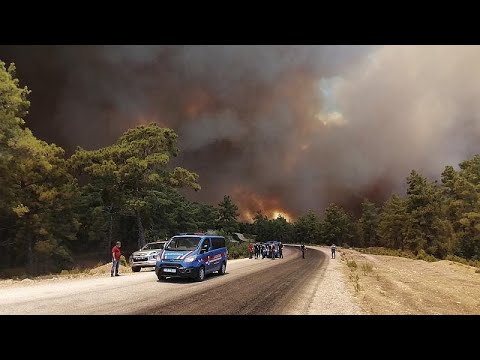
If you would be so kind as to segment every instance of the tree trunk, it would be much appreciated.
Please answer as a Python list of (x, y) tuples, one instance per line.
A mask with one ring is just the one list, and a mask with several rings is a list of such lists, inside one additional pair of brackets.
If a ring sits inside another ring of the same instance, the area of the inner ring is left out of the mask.
[(145, 244), (145, 238), (143, 226), (140, 215), (140, 213), (137, 209), (136, 213), (138, 230), (138, 243), (139, 249), (143, 247)]
[(30, 230), (29, 221), (27, 221), (26, 228), (26, 241), (27, 269), (27, 273), (32, 274), (34, 269), (33, 268), (33, 259), (32, 238), (32, 234)]
[(109, 220), (109, 227), (108, 232), (106, 248), (107, 247), (108, 258), (111, 259), (112, 255), (111, 254), (111, 250), (113, 246), (112, 242), (113, 224), (113, 215), (111, 212), (109, 215), (110, 219)]
[(112, 240), (113, 224), (113, 216), (114, 215), (110, 214), (110, 218), (109, 231), (108, 235), (109, 245), (110, 247), (112, 244)]

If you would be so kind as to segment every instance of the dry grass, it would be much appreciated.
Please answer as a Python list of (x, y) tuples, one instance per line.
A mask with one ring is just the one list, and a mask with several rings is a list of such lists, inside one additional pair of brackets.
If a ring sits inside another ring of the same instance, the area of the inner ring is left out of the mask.
[(361, 265), (361, 269), (366, 277), (367, 273), (371, 273), (373, 271), (373, 267), (371, 263), (367, 262), (365, 262)]
[[(88, 270), (88, 274), (93, 275), (106, 274), (106, 275), (110, 274), (112, 265), (111, 263), (107, 263), (107, 264)], [(120, 264), (119, 267), (119, 273), (130, 273), (132, 272), (131, 268)]]
[[(98, 262), (96, 267), (90, 268), (74, 268), (70, 270), (63, 270), (58, 274), (51, 274), (38, 276), (34, 277), (30, 277), (25, 274), (10, 279), (0, 280), (0, 287), (4, 286), (8, 286), (16, 284), (36, 283), (47, 280), (51, 281), (61, 279), (71, 279), (88, 277), (97, 276), (105, 276), (110, 275), (112, 263), (108, 263)], [(130, 266), (119, 265), (119, 274), (131, 273), (132, 271)]]
[[(375, 314), (471, 314), (480, 315), (480, 275), (480, 269), (455, 262), (444, 260), (432, 262), (393, 256), (363, 254), (353, 250), (345, 250), (343, 264), (355, 262), (360, 265), (362, 276), (355, 277), (360, 273), (350, 266), (343, 266), (343, 270), (354, 286), (350, 290), (365, 312)], [(357, 283), (362, 286), (360, 292)]]

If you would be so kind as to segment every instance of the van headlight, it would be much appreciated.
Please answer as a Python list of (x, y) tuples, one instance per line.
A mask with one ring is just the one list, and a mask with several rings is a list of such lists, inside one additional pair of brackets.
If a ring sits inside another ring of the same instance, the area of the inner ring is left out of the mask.
[(188, 263), (192, 262), (196, 260), (196, 255), (191, 256), (187, 257), (184, 261), (187, 263)]

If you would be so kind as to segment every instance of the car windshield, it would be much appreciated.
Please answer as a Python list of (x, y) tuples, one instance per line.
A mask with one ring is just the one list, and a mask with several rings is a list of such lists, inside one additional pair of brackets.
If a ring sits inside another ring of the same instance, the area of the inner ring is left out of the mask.
[(142, 249), (142, 250), (146, 250), (163, 249), (164, 247), (164, 243), (149, 243), (151, 244), (146, 244)]
[(173, 250), (188, 251), (195, 250), (198, 246), (199, 243), (201, 239), (200, 237), (174, 237), (169, 243), (167, 247), (166, 246), (166, 250)]

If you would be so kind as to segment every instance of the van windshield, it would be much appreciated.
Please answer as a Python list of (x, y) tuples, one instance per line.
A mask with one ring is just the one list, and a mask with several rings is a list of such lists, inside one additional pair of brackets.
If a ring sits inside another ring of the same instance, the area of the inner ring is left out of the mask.
[(167, 247), (164, 249), (169, 250), (190, 251), (196, 249), (201, 239), (200, 237), (174, 237), (169, 243)]

